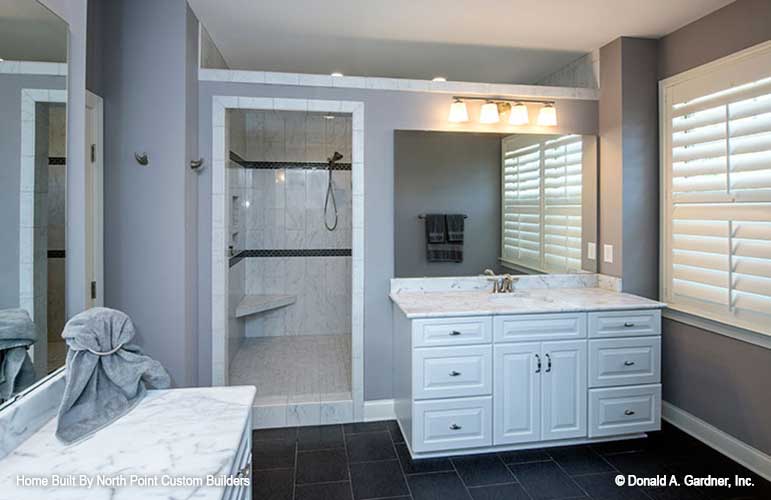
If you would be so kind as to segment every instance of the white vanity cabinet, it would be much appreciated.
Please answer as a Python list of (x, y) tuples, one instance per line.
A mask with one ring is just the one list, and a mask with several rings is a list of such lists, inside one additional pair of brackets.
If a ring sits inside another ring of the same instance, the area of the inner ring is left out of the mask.
[(660, 376), (661, 339), (659, 309), (452, 317), (408, 318), (398, 307), (394, 307), (395, 349), (395, 410), (410, 450), (416, 457), (576, 443), (629, 437), (660, 428), (661, 395)]

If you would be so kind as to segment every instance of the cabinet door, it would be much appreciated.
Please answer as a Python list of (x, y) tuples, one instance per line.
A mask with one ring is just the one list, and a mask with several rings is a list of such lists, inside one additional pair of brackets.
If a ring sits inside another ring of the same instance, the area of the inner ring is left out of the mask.
[[(494, 413), (493, 440), (495, 445), (537, 441), (540, 439), (541, 397), (541, 378), (544, 368), (540, 343), (515, 343), (517, 344), (498, 345), (494, 346)], [(541, 361), (539, 370), (539, 358)]]
[(587, 341), (556, 341), (541, 343), (541, 351), (544, 365), (542, 377), (542, 440), (550, 440), (583, 437), (587, 436)]

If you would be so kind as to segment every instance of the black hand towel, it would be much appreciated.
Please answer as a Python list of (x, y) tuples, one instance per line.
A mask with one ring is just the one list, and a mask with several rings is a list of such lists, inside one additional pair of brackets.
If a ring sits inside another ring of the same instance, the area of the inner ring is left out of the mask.
[(464, 243), (464, 222), (465, 216), (462, 214), (448, 214), (446, 216), (447, 238), (450, 243)]
[(426, 214), (424, 217), (425, 221), (426, 241), (431, 244), (443, 243), (446, 241), (445, 236), (445, 218), (444, 214)]

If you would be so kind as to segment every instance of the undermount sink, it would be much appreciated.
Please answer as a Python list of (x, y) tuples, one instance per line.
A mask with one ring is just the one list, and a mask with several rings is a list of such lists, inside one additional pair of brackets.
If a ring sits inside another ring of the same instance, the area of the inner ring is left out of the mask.
[(526, 291), (516, 291), (512, 292), (490, 294), (487, 299), (493, 301), (506, 300), (512, 300), (518, 298), (522, 298), (529, 297), (530, 293)]

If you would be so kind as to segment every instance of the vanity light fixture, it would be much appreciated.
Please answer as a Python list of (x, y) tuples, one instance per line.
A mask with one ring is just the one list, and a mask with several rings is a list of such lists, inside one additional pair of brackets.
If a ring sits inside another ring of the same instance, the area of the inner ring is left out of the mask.
[(469, 119), (468, 111), (466, 105), (464, 101), (456, 97), (451, 105), (448, 121), (455, 123), (467, 122)]
[(546, 103), (541, 109), (538, 116), (537, 123), (540, 126), (557, 126), (557, 118), (556, 109), (553, 103)]
[(497, 103), (492, 101), (488, 101), (481, 106), (479, 122), (482, 124), (491, 124), (498, 123), (500, 119), (498, 107)]
[(465, 101), (484, 101), (480, 109), (479, 124), (492, 124), (499, 123), (501, 114), (509, 113), (508, 120), (509, 125), (526, 125), (530, 124), (529, 112), (526, 103), (539, 104), (543, 106), (540, 111), (537, 120), (538, 126), (557, 126), (556, 106), (554, 101), (486, 97), (468, 96), (453, 96), (448, 121), (453, 122), (468, 122), (468, 112)]
[(529, 119), (528, 110), (527, 106), (522, 102), (517, 102), (511, 107), (509, 119), (509, 124), (514, 125), (525, 125), (529, 123)]
[(331, 75), (333, 77), (342, 77), (344, 76), (343, 73), (339, 72), (332, 72)]

